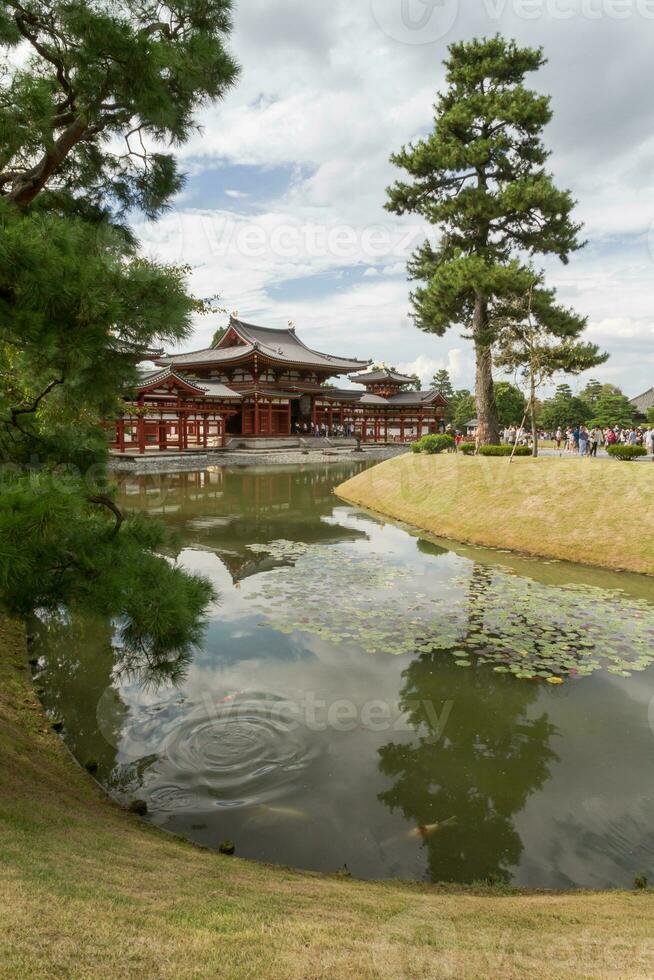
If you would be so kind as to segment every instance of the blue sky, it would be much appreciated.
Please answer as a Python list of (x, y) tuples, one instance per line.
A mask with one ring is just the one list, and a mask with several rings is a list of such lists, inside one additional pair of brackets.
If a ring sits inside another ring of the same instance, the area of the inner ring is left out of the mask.
[[(557, 184), (572, 189), (589, 244), (565, 267), (551, 259), (543, 264), (561, 299), (589, 317), (588, 336), (611, 352), (610, 362), (592, 374), (621, 385), (631, 396), (654, 385), (654, 102), (651, 98), (651, 65), (654, 46), (654, 0), (481, 0), (474, 4), (443, 0), (250, 0), (236, 5), (232, 47), (243, 68), (240, 82), (223, 102), (203, 111), (200, 131), (179, 153), (188, 182), (169, 213), (156, 225), (136, 224), (146, 254), (191, 264), (193, 291), (204, 296), (219, 294), (224, 308), (261, 325), (280, 326), (292, 320), (307, 343), (335, 353), (391, 362), (428, 380), (436, 369), (447, 366), (457, 387), (473, 385), (472, 350), (455, 325), (442, 339), (419, 332), (410, 321), (406, 259), (428, 231), (414, 217), (399, 218), (384, 212), (385, 188), (395, 177), (388, 154), (430, 128), (434, 98), (443, 80), (442, 62), (449, 42), (499, 31), (524, 43), (543, 46), (550, 63), (530, 83), (552, 96), (554, 119), (546, 135)], [(204, 346), (225, 315), (200, 319), (190, 347)]]

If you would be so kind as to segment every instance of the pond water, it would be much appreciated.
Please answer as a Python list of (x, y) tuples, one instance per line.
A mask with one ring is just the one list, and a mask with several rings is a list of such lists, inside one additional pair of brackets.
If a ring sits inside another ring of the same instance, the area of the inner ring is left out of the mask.
[(210, 847), (231, 839), (239, 856), (328, 872), (347, 866), (353, 876), (463, 882), (501, 879), (523, 887), (630, 887), (636, 873), (654, 873), (654, 591), (651, 580), (448, 544), (381, 521), (338, 500), (331, 490), (363, 464), (347, 462), (321, 466), (211, 469), (201, 473), (124, 480), (121, 504), (162, 518), (179, 534), (179, 564), (209, 576), (219, 593), (198, 649), (163, 661), (119, 647), (111, 622), (82, 619), (38, 622), (36, 677), (46, 709), (64, 721), (64, 738), (74, 754), (119, 801), (146, 800), (148, 821)]

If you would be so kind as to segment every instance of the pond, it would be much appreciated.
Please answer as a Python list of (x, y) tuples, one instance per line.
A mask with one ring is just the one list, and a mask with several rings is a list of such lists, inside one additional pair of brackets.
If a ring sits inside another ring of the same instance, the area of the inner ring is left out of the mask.
[(150, 513), (166, 521), (179, 535), (179, 564), (210, 577), (218, 592), (199, 647), (162, 661), (120, 647), (112, 622), (83, 619), (38, 621), (35, 679), (47, 710), (64, 722), (63, 736), (74, 754), (119, 802), (146, 801), (147, 821), (212, 848), (233, 840), (238, 856), (332, 873), (346, 866), (354, 876), (455, 882), (504, 881), (523, 888), (630, 887), (637, 873), (654, 873), (654, 590), (649, 579), (449, 544), (381, 520), (341, 502), (331, 491), (364, 463), (340, 462), (321, 466), (230, 468), (123, 480), (121, 494), (125, 509)]

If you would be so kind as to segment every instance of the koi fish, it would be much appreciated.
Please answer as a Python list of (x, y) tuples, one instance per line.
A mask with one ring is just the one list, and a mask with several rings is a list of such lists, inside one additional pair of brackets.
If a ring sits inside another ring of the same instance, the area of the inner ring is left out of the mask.
[(262, 804), (256, 808), (260, 813), (288, 819), (305, 820), (309, 820), (309, 814), (304, 810), (292, 807), (274, 806)]
[(421, 825), (409, 831), (407, 835), (408, 839), (425, 839), (442, 829), (450, 826), (454, 826), (457, 822), (456, 817), (451, 817), (446, 820), (427, 825)]

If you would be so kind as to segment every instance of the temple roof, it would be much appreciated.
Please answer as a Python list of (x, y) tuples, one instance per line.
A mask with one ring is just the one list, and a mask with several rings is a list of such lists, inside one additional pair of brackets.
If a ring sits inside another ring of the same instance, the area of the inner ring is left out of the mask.
[(648, 410), (654, 406), (654, 387), (630, 400), (632, 405), (637, 409), (640, 414), (646, 414)]
[(348, 401), (364, 404), (419, 406), (437, 402), (444, 406), (448, 404), (446, 399), (435, 389), (424, 391), (405, 391), (399, 392), (386, 398), (360, 389), (337, 389), (327, 387), (316, 393), (327, 400)]
[(402, 375), (394, 370), (385, 367), (381, 367), (368, 373), (362, 374), (353, 379), (357, 382), (365, 384), (371, 384), (389, 382), (389, 380), (392, 384), (403, 385), (414, 383), (414, 378)]
[(220, 365), (243, 360), (256, 352), (270, 360), (280, 363), (327, 369), (333, 374), (346, 374), (358, 371), (368, 366), (370, 362), (330, 355), (309, 348), (297, 337), (294, 328), (279, 329), (261, 327), (246, 323), (232, 316), (226, 332), (215, 347), (191, 352), (165, 356), (157, 359), (157, 364), (183, 367), (193, 365)]
[(434, 389), (424, 391), (403, 391), (391, 396), (388, 400), (389, 404), (424, 405), (439, 401), (443, 406), (447, 406), (448, 402), (441, 393)]
[(191, 379), (169, 367), (155, 370), (147, 370), (141, 373), (136, 387), (138, 391), (150, 390), (164, 384), (172, 379), (175, 387), (180, 387), (205, 398), (225, 400), (234, 399), (242, 400), (242, 394), (224, 385), (217, 382)]

